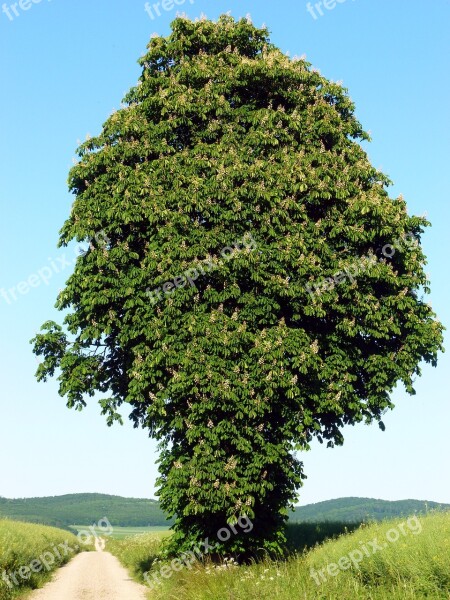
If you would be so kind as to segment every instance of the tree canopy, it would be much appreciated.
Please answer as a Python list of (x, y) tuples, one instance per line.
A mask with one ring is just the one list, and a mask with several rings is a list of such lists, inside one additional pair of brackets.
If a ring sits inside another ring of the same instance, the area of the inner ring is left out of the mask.
[(82, 409), (87, 397), (101, 392), (100, 404), (109, 424), (121, 419), (120, 406), (129, 405), (131, 420), (161, 442), (159, 492), (162, 508), (177, 519), (170, 549), (180, 551), (205, 538), (216, 539), (217, 530), (247, 514), (254, 529), (218, 543), (218, 551), (250, 554), (258, 548), (279, 549), (283, 542), (283, 525), (304, 475), (297, 451), (308, 449), (314, 436), (332, 446), (343, 442), (342, 428), (348, 424), (380, 422), (384, 411), (393, 407), (391, 393), (399, 382), (412, 394), (422, 360), (435, 365), (442, 346), (442, 326), (423, 297), (429, 290), (420, 238), (429, 222), (422, 217), (408, 215), (405, 199), (388, 197), (389, 178), (372, 166), (359, 142), (370, 139), (355, 116), (353, 103), (342, 86), (326, 79), (303, 59), (289, 58), (270, 42), (267, 29), (255, 27), (249, 20), (222, 16), (217, 22), (176, 18), (169, 37), (153, 37), (140, 61), (142, 76), (124, 99), (124, 105), (107, 119), (100, 134), (78, 147), (79, 161), (71, 170), (68, 183), (76, 199), (60, 234), (60, 244), (92, 240), (58, 297), (57, 308), (66, 312), (64, 326), (48, 321), (33, 341), (35, 354), (44, 357), (36, 375), (40, 381), (56, 374), (69, 407)]

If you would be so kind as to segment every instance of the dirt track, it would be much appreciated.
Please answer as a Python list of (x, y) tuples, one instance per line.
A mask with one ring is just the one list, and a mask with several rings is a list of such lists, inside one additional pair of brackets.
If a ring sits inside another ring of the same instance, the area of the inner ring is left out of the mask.
[(132, 581), (127, 571), (120, 564), (118, 560), (108, 552), (103, 552), (102, 543), (96, 543), (97, 552), (84, 552), (76, 556), (66, 565), (57, 571), (52, 580), (41, 589), (34, 592), (29, 596), (29, 600), (146, 600), (149, 589)]

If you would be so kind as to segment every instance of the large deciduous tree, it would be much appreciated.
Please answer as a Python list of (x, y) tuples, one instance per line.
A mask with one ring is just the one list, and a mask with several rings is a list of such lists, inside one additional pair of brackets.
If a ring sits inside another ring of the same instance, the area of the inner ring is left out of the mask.
[(126, 97), (122, 108), (108, 118), (100, 134), (78, 147), (79, 161), (70, 171), (70, 188), (77, 198), (60, 234), (60, 245), (91, 239), (90, 249), (77, 259), (75, 269), (57, 299), (57, 309), (67, 311), (63, 327), (48, 321), (33, 341), (35, 354), (44, 357), (37, 374), (39, 381), (58, 373), (61, 395), (67, 397), (69, 407), (83, 408), (86, 397), (101, 392), (100, 404), (109, 424), (120, 419), (120, 406), (130, 404), (132, 421), (161, 441), (159, 496), (166, 513), (177, 516), (171, 550), (182, 550), (206, 537), (216, 540), (216, 531), (245, 514), (253, 521), (254, 528), (219, 544), (218, 551), (249, 554), (257, 548), (278, 549), (282, 544), (285, 518), (304, 476), (296, 451), (307, 449), (314, 436), (331, 446), (343, 443), (343, 425), (381, 420), (382, 414), (392, 406), (391, 391), (401, 381), (410, 394), (422, 360), (435, 365), (442, 343), (442, 327), (422, 296), (429, 291), (420, 237), (428, 223), (424, 218), (408, 215), (405, 200), (388, 196), (389, 179), (371, 165), (359, 142), (370, 139), (354, 116), (354, 105), (341, 85), (327, 80), (302, 59), (291, 59), (269, 42), (267, 29), (258, 29), (248, 21), (223, 16), (216, 22), (177, 18), (168, 37), (153, 37), (140, 63), (143, 75)]

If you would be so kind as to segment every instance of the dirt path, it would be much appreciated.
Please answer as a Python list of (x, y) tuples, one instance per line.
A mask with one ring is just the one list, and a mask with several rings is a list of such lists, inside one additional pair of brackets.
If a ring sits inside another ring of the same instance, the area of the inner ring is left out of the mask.
[(52, 580), (41, 589), (34, 592), (29, 596), (29, 600), (146, 600), (149, 589), (132, 581), (126, 570), (121, 566), (117, 558), (107, 552), (103, 552), (104, 541), (96, 540), (96, 552), (84, 552), (76, 556), (66, 565), (57, 571)]

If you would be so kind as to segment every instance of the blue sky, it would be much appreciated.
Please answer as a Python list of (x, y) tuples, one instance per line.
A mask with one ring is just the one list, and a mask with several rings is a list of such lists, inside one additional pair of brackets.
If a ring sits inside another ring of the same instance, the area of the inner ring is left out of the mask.
[[(153, 18), (145, 12), (142, 0), (41, 0), (23, 0), (14, 6), (8, 0), (0, 14), (0, 58), (3, 92), (0, 99), (0, 204), (0, 287), (7, 291), (33, 276), (34, 287), (0, 297), (1, 354), (0, 359), (0, 496), (22, 497), (81, 492), (100, 492), (139, 497), (154, 497), (156, 443), (130, 425), (108, 428), (95, 401), (82, 413), (69, 411), (57, 393), (57, 383), (38, 384), (33, 377), (37, 364), (28, 342), (45, 320), (61, 318), (52, 306), (70, 271), (75, 249), (58, 249), (55, 242), (73, 200), (65, 183), (78, 141), (95, 134), (141, 73), (137, 62), (153, 32), (168, 35), (177, 8), (152, 10)], [(356, 104), (358, 118), (374, 139), (367, 148), (372, 162), (394, 180), (391, 195), (404, 194), (412, 214), (427, 214), (433, 225), (422, 240), (429, 259), (433, 306), (445, 326), (450, 322), (448, 261), (450, 204), (445, 197), (449, 188), (449, 109), (450, 85), (448, 73), (450, 4), (449, 0), (328, 0), (309, 11), (304, 0), (188, 0), (178, 8), (194, 18), (204, 13), (211, 19), (229, 10), (235, 18), (250, 13), (255, 24), (269, 26), (272, 41), (292, 55), (305, 54), (314, 67), (333, 80), (342, 80)], [(303, 504), (344, 496), (363, 496), (390, 499), (417, 498), (450, 503), (448, 426), (450, 422), (448, 374), (450, 370), (449, 355), (442, 355), (437, 370), (426, 366), (412, 398), (399, 389), (393, 397), (397, 407), (383, 419), (388, 430), (364, 426), (345, 429), (345, 447), (331, 450), (316, 444), (303, 458), (308, 477), (299, 500)]]

